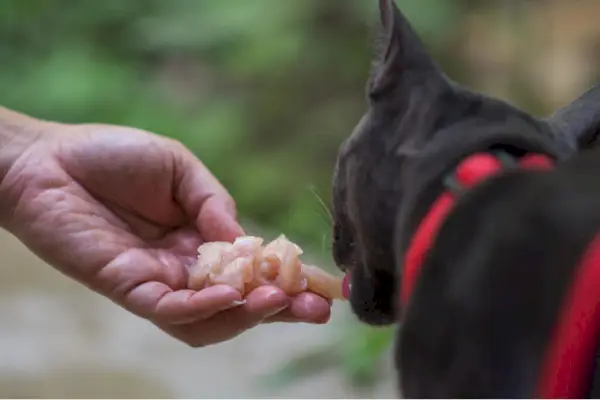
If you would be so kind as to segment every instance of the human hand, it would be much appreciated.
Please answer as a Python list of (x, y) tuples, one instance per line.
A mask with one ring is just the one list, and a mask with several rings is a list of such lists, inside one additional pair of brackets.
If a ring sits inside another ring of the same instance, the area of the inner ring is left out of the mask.
[(147, 319), (172, 336), (194, 347), (209, 345), (228, 340), (261, 323), (278, 321), (324, 323), (330, 318), (330, 302), (307, 292), (291, 298), (275, 287), (260, 287), (243, 299), (237, 291), (227, 286), (215, 286), (199, 291), (186, 290), (187, 265), (194, 262), (197, 248), (203, 241), (231, 241), (244, 233), (237, 221), (234, 202), (227, 192), (201, 162), (179, 142), (136, 129), (103, 125), (68, 125), (38, 122), (34, 130), (38, 136), (10, 165), (0, 187), (0, 223), (40, 257), (54, 267), (137, 315)]

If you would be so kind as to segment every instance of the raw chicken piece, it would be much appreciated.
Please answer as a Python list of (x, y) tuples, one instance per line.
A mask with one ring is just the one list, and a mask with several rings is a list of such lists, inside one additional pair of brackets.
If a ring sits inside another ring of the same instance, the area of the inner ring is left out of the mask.
[[(261, 255), (263, 239), (249, 236), (245, 236), (237, 239), (233, 244), (226, 242), (208, 242), (201, 245), (198, 249), (198, 261), (195, 267), (189, 271), (188, 286), (190, 289), (197, 290), (201, 289), (209, 284), (227, 284), (243, 292), (245, 284), (252, 281), (253, 271), (253, 264), (256, 257)], [(243, 262), (237, 261), (241, 259), (246, 260)]]
[(288, 240), (284, 235), (280, 235), (279, 237), (265, 247), (263, 251), (263, 256), (276, 256), (280, 261), (279, 271), (275, 281), (276, 285), (288, 294), (296, 294), (305, 291), (307, 286), (307, 281), (303, 274), (302, 267), (299, 257), (303, 252), (301, 248)]
[(209, 274), (211, 284), (225, 284), (231, 286), (243, 294), (245, 291), (246, 284), (252, 282), (253, 278), (253, 257), (249, 256), (244, 256), (234, 260), (225, 266), (221, 271), (215, 272), (211, 271)]
[(227, 242), (208, 242), (210, 243), (205, 243), (198, 248), (198, 262), (194, 268), (190, 269), (188, 279), (188, 288), (195, 290), (201, 290), (205, 285), (210, 273), (217, 273), (222, 272), (224, 263), (223, 254), (230, 252), (233, 245)]
[(236, 289), (243, 295), (256, 288), (263, 285), (275, 285), (291, 295), (300, 293), (308, 290), (330, 299), (345, 299), (342, 295), (342, 279), (334, 276), (316, 267), (302, 264), (298, 257), (303, 253), (301, 248), (287, 239), (283, 234), (263, 247), (263, 239), (251, 236), (240, 237), (234, 243), (220, 242), (211, 242), (201, 245), (198, 249), (198, 262), (189, 272), (188, 288), (198, 290), (211, 285), (220, 284), (226, 284)]
[(281, 259), (283, 258), (283, 254), (288, 246), (292, 246), (295, 252), (299, 255), (303, 253), (302, 249), (297, 245), (288, 240), (285, 235), (281, 234), (281, 235), (266, 245), (263, 250), (263, 255), (274, 255)]
[(304, 273), (307, 278), (307, 286), (309, 290), (326, 298), (335, 299), (346, 299), (342, 292), (342, 279), (334, 276), (315, 266), (305, 264), (302, 268)]

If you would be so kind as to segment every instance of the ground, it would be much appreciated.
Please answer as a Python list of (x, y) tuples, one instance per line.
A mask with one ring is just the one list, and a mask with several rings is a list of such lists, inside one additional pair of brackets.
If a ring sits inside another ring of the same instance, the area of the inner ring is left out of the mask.
[[(40, 261), (10, 235), (0, 231), (0, 252), (4, 260), (0, 273), (1, 294), (0, 313), (0, 397), (25, 398), (56, 397), (69, 398), (252, 398), (351, 398), (360, 396), (349, 388), (335, 371), (304, 381), (277, 393), (264, 392), (256, 383), (256, 378), (272, 370), (303, 349), (328, 341), (341, 318), (347, 318), (346, 304), (334, 306), (332, 322), (326, 326), (275, 324), (260, 327), (226, 343), (202, 349), (192, 349), (179, 343), (143, 320), (128, 313), (112, 303), (60, 274)], [(394, 397), (394, 383), (390, 379), (368, 397), (386, 398)]]

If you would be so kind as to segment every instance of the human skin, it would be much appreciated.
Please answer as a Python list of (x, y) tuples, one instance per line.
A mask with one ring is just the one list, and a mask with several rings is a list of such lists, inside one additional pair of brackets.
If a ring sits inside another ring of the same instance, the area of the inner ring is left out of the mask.
[(330, 302), (314, 294), (304, 293), (292, 298), (276, 287), (259, 287), (244, 298), (233, 288), (219, 285), (196, 291), (186, 289), (187, 267), (194, 261), (197, 247), (204, 241), (231, 241), (245, 233), (237, 221), (235, 204), (228, 192), (199, 160), (179, 142), (149, 132), (127, 127), (96, 124), (65, 124), (40, 120), (0, 107), (0, 226), (12, 234), (46, 263), (138, 316), (145, 318), (172, 336), (195, 348), (226, 341), (263, 322), (293, 322), (326, 323), (330, 315)]

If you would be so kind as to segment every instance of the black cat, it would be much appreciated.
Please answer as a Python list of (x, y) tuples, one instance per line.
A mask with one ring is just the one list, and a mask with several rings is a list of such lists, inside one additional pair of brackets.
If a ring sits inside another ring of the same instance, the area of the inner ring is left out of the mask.
[[(351, 273), (350, 306), (361, 321), (374, 325), (400, 324), (395, 357), (401, 394), (411, 398), (537, 398), (539, 383), (550, 342), (582, 258), (600, 228), (600, 153), (592, 148), (600, 131), (600, 84), (565, 108), (545, 119), (537, 118), (504, 102), (472, 92), (449, 80), (432, 60), (418, 38), (392, 0), (379, 0), (380, 16), (387, 43), (381, 58), (374, 68), (367, 86), (368, 110), (340, 150), (333, 180), (334, 229), (333, 256), (340, 268)], [(407, 307), (400, 307), (399, 291), (406, 252), (419, 225), (437, 199), (448, 189), (443, 182), (467, 156), (482, 152), (490, 154), (501, 152), (517, 159), (529, 153), (545, 154), (556, 164), (551, 171), (508, 169), (460, 195), (438, 232), (426, 256)], [(583, 395), (596, 395), (592, 377)], [(590, 363), (589, 372), (592, 376), (595, 366)]]

